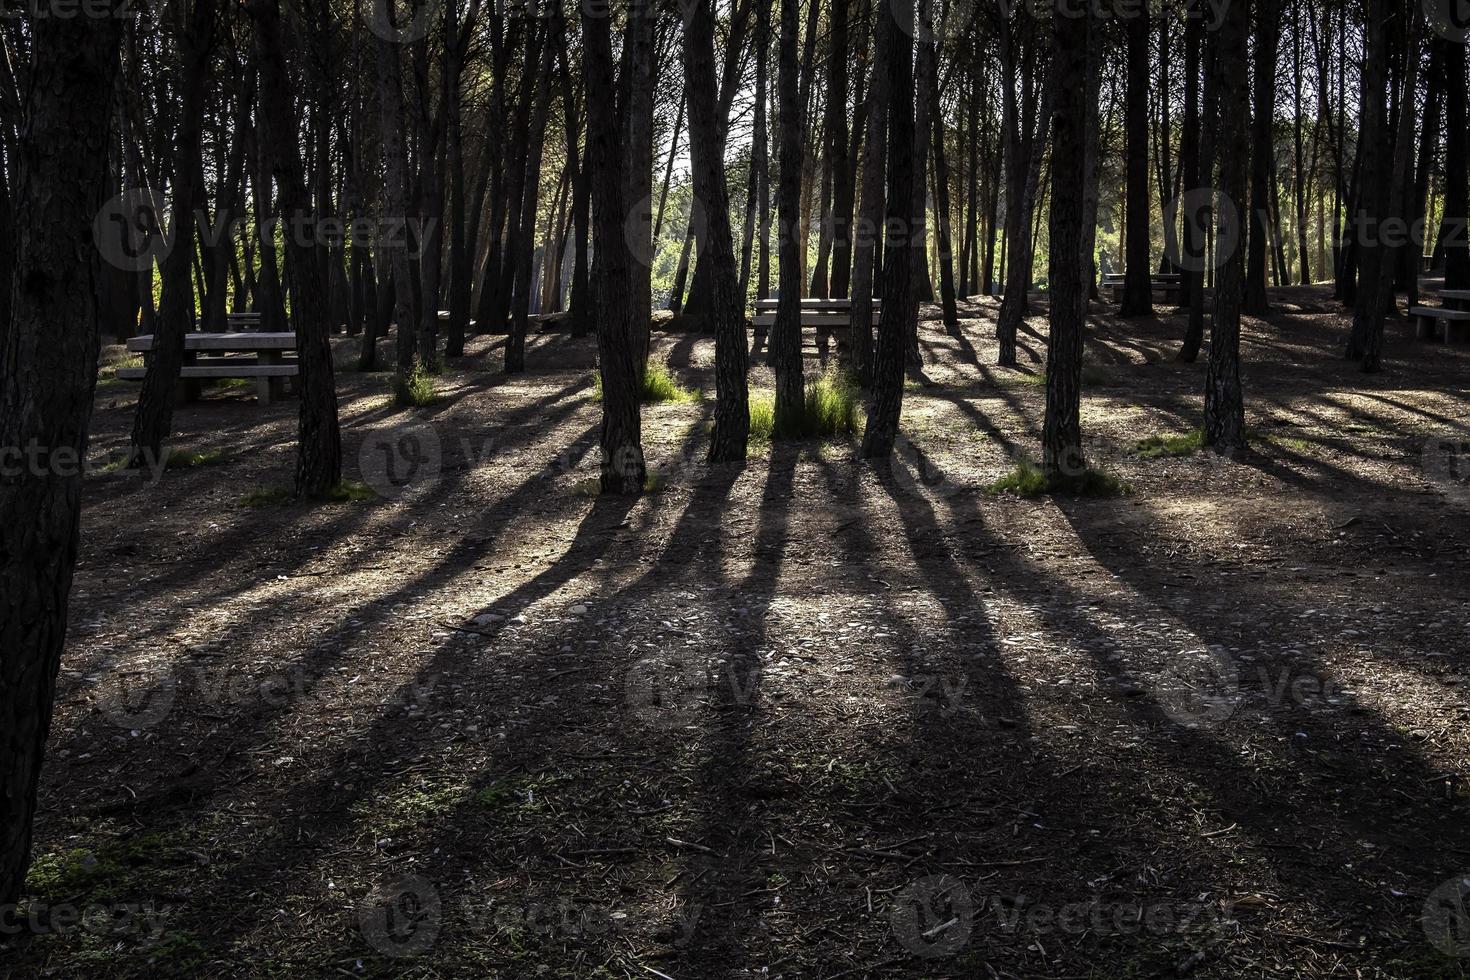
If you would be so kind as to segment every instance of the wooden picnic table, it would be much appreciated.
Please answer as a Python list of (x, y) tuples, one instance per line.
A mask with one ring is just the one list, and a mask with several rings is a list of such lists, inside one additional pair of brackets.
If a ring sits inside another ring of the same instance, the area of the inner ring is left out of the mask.
[[(240, 332), (218, 333), (189, 332), (185, 336), (185, 362), (180, 371), (182, 389), (178, 396), (185, 401), (198, 397), (198, 380), (218, 378), (253, 378), (257, 380), (258, 399), (263, 406), (284, 395), (284, 379), (298, 377), (298, 366), (295, 360), (296, 340), (294, 332)], [(154, 349), (154, 334), (131, 337), (127, 343), (127, 350), (143, 353), (146, 360)], [(146, 368), (121, 368), (116, 372), (119, 378), (141, 380), (146, 374)]]

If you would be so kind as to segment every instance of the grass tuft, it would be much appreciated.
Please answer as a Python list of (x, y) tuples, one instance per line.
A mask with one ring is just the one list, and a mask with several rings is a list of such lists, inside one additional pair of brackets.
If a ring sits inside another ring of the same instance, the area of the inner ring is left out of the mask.
[(774, 439), (831, 439), (851, 436), (858, 432), (861, 405), (859, 390), (846, 373), (830, 366), (824, 373), (806, 385), (804, 402), (800, 416), (787, 424), (785, 431), (776, 431), (774, 392), (753, 392), (749, 400), (750, 438), (758, 442), (768, 442)]
[(439, 395), (434, 377), (426, 368), (418, 367), (406, 378), (395, 373), (392, 383), (394, 402), (398, 407), (423, 407), (438, 401)]
[[(669, 403), (693, 403), (701, 400), (703, 396), (701, 391), (681, 386), (672, 370), (665, 363), (651, 362), (645, 368), (639, 402), (646, 404)], [(594, 375), (593, 401), (601, 403), (603, 396), (603, 387), (601, 374), (599, 370)]]
[(214, 449), (192, 453), (181, 453), (170, 448), (166, 450), (165, 463), (165, 468), (170, 470), (212, 466), (222, 463), (224, 458), (221, 449)]
[(322, 499), (329, 502), (360, 502), (371, 501), (377, 498), (377, 494), (366, 484), (358, 481), (342, 480), (326, 492)]
[(1197, 428), (1183, 434), (1153, 435), (1139, 441), (1134, 446), (1133, 453), (1141, 458), (1150, 459), (1165, 457), (1179, 457), (1191, 455), (1204, 447), (1202, 429)]
[(1059, 494), (1076, 497), (1110, 498), (1130, 494), (1131, 488), (1119, 478), (1103, 470), (1089, 468), (1078, 474), (1049, 479), (1036, 464), (1028, 460), (1021, 460), (1012, 470), (989, 485), (987, 489), (993, 496), (1008, 493), (1027, 499)]
[(292, 493), (285, 488), (273, 486), (263, 486), (255, 489), (245, 494), (240, 501), (243, 506), (257, 508), (283, 504), (292, 499)]

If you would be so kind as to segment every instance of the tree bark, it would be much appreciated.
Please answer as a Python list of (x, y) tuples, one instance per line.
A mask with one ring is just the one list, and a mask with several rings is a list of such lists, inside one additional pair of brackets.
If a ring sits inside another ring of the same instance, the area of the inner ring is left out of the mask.
[(29, 862), (38, 785), (53, 709), (56, 679), (65, 640), (70, 589), (77, 553), (82, 478), (99, 352), (95, 291), (98, 268), (92, 230), (105, 190), (111, 126), (108, 116), (118, 68), (121, 16), (38, 17), (28, 25), (32, 54), (25, 120), (14, 154), (14, 273), (8, 285), (11, 315), (0, 341), (0, 445), (32, 454), (29, 465), (9, 465), (0, 475), (0, 650), (0, 768), (5, 784), (0, 799), (0, 904), (11, 906), (21, 895)]
[(781, 435), (798, 434), (804, 411), (804, 385), (801, 355), (800, 300), (803, 278), (800, 200), (803, 159), (801, 107), (798, 100), (797, 24), (800, 0), (781, 0), (778, 75), (780, 149), (778, 195), (779, 224), (778, 235), (779, 287), (777, 316), (769, 334), (771, 361), (776, 377), (774, 430)]
[(712, 317), (716, 344), (716, 401), (714, 425), (708, 457), (710, 462), (742, 461), (746, 456), (749, 422), (746, 375), (749, 362), (745, 330), (744, 297), (740, 294), (731, 232), (714, 58), (714, 0), (697, 0), (685, 28), (684, 60), (695, 195), (705, 202), (708, 222), (700, 259), (713, 277)]

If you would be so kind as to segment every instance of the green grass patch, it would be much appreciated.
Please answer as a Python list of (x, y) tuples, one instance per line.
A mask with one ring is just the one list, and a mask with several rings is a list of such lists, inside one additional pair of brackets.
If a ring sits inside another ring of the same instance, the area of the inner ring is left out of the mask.
[(257, 508), (277, 505), (285, 503), (291, 500), (293, 495), (291, 491), (285, 488), (273, 486), (257, 487), (246, 493), (240, 501), (243, 506)]
[[(701, 391), (681, 386), (673, 372), (665, 363), (651, 362), (646, 366), (639, 395), (641, 404), (673, 403), (680, 404), (698, 402), (704, 397)], [(601, 371), (594, 373), (593, 401), (601, 402), (603, 397), (603, 387)]]
[[(650, 470), (646, 472), (642, 493), (651, 494), (660, 493), (668, 487), (669, 479), (666, 473)], [(573, 491), (576, 496), (594, 499), (601, 495), (601, 482), (599, 476), (578, 480), (574, 486)]]
[(1198, 428), (1183, 434), (1155, 434), (1138, 441), (1133, 448), (1133, 453), (1141, 458), (1150, 459), (1165, 457), (1179, 457), (1191, 455), (1204, 447), (1203, 430)]
[(377, 495), (373, 489), (363, 482), (348, 480), (342, 480), (328, 490), (322, 499), (329, 502), (364, 502), (376, 499)]
[(1063, 495), (1075, 497), (1109, 498), (1127, 495), (1131, 490), (1123, 480), (1103, 470), (1088, 468), (1079, 474), (1048, 478), (1039, 466), (1028, 460), (1021, 460), (1012, 470), (989, 485), (986, 490), (993, 495), (1011, 494), (1028, 499), (1051, 495)]
[(211, 381), (212, 386), (216, 388), (227, 389), (239, 389), (250, 388), (255, 385), (255, 380), (244, 378), (218, 378)]
[(774, 392), (753, 392), (749, 398), (750, 438), (758, 442), (768, 442), (774, 439), (830, 439), (851, 437), (859, 431), (861, 402), (858, 388), (845, 373), (835, 368), (828, 368), (824, 373), (805, 384), (805, 397), (800, 416), (787, 422), (784, 431), (778, 431), (776, 425)]
[(170, 470), (177, 469), (187, 469), (217, 465), (223, 462), (224, 457), (221, 449), (214, 449), (191, 453), (179, 452), (170, 448), (166, 451), (165, 468)]
[(392, 383), (394, 402), (398, 407), (421, 407), (433, 404), (440, 397), (434, 375), (423, 367), (419, 367), (405, 377), (395, 373)]

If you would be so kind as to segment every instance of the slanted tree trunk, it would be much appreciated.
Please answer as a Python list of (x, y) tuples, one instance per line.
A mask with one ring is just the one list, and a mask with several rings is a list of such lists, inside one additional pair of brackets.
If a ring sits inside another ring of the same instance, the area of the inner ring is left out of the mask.
[[(1415, 122), (1414, 113), (1416, 81), (1420, 52), (1419, 38), (1422, 7), (1415, 5), (1404, 40), (1403, 75), (1389, 189), (1387, 216), (1400, 217), (1406, 212), (1408, 181), (1412, 166)], [(1376, 298), (1371, 318), (1365, 325), (1364, 335), (1360, 338), (1362, 370), (1367, 373), (1376, 373), (1382, 369), (1382, 353), (1385, 317), (1394, 306), (1394, 283), (1396, 270), (1392, 248), (1380, 240), (1379, 248), (1381, 252), (1376, 282), (1364, 281), (1362, 289), (1375, 292)], [(1355, 319), (1354, 329), (1356, 334), (1358, 325)]]
[[(888, 72), (885, 66), (875, 61), (868, 93), (863, 142), (861, 190), (857, 224), (853, 238), (853, 260), (851, 323), (849, 344), (854, 372), (860, 385), (867, 387), (872, 383), (873, 355), (872, 305), (875, 262), (884, 214), (885, 140), (887, 129)], [(886, 13), (884, 4), (879, 3), (875, 26), (875, 52), (886, 54), (890, 49), (884, 32), (893, 29), (894, 19)]]
[(523, 199), (517, 208), (521, 230), (518, 237), (521, 247), (516, 257), (511, 327), (504, 354), (504, 371), (508, 374), (522, 373), (525, 369), (525, 347), (532, 288), (532, 262), (540, 187), (542, 153), (551, 97), (550, 83), (552, 72), (554, 48), (549, 41), (543, 46), (533, 112), (525, 154), (527, 158)]
[(173, 405), (185, 354), (185, 336), (193, 325), (195, 298), (189, 269), (195, 248), (195, 208), (202, 176), (203, 118), (207, 94), (216, 13), (215, 0), (196, 0), (182, 12), (188, 23), (179, 36), (182, 70), (179, 83), (182, 103), (174, 149), (172, 247), (163, 262), (163, 295), (147, 369), (134, 416), (128, 465), (133, 468), (155, 467), (163, 459), (164, 443), (171, 433)]
[(1122, 317), (1148, 316), (1153, 314), (1150, 254), (1150, 207), (1148, 183), (1148, 64), (1149, 18), (1139, 15), (1129, 19), (1126, 26), (1126, 50), (1127, 80), (1125, 102), (1126, 149), (1125, 153), (1126, 191), (1124, 288), (1119, 313)]
[(879, 19), (892, 21), (879, 30), (879, 47), (874, 70), (884, 72), (888, 111), (887, 225), (896, 231), (884, 237), (883, 303), (874, 360), (872, 394), (860, 456), (866, 459), (890, 457), (896, 441), (902, 406), (906, 336), (914, 309), (910, 282), (915, 246), (909, 233), (916, 223), (911, 212), (914, 144), (913, 9), (907, 4), (879, 4)]
[[(1234, 455), (1245, 448), (1243, 401), (1239, 369), (1239, 347), (1244, 255), (1239, 248), (1231, 248), (1219, 264), (1216, 278), (1210, 352), (1206, 378), (1203, 433), (1204, 442), (1223, 455)], [(1225, 201), (1244, 201), (1248, 188), (1248, 134), (1249, 104), (1247, 82), (1247, 37), (1249, 25), (1248, 4), (1231, 4), (1215, 37), (1219, 84), (1218, 131), (1220, 158), (1220, 189)], [(1227, 243), (1232, 235), (1222, 226), (1216, 240)]]
[(248, 10), (256, 25), (256, 49), (260, 72), (262, 104), (273, 108), (262, 114), (262, 137), (270, 167), (280, 191), (279, 202), (288, 229), (285, 256), (299, 374), (296, 382), (300, 395), (295, 491), (298, 496), (321, 497), (341, 482), (341, 447), (325, 285), (321, 276), (325, 265), (320, 241), (317, 235), (303, 236), (295, 230), (315, 227), (309, 192), (304, 181), (296, 138), (300, 125), (294, 114), (290, 79), (286, 67), (278, 0), (250, 0)]
[(630, 248), (624, 232), (625, 219), (622, 138), (616, 110), (616, 90), (609, 18), (589, 4), (582, 6), (584, 76), (588, 103), (588, 156), (594, 208), (594, 247), (598, 258), (593, 271), (598, 330), (598, 352), (603, 391), (600, 440), (601, 456), (600, 488), (604, 494), (641, 494), (646, 474), (641, 438), (639, 393), (642, 364), (635, 334)]
[[(1086, 178), (1081, 166), (1052, 166), (1049, 229), (1050, 330), (1046, 366), (1046, 396), (1042, 441), (1044, 474), (1052, 484), (1080, 476), (1085, 469), (1080, 422), (1080, 400), (1083, 330), (1088, 293), (1082, 255)], [(1052, 152), (1055, 160), (1082, 160), (1086, 154), (1088, 113), (1085, 87), (1075, 83), (1087, 77), (1091, 17), (1054, 17), (1053, 21), (1055, 92)]]
[(938, 87), (931, 86), (932, 155), (934, 166), (936, 232), (939, 255), (942, 315), (946, 330), (958, 335), (959, 326), (952, 245), (949, 185), (950, 177), (944, 152), (944, 129)]
[(797, 434), (804, 411), (804, 385), (801, 356), (800, 298), (802, 289), (802, 221), (800, 201), (803, 160), (801, 106), (798, 100), (797, 29), (800, 0), (781, 0), (778, 66), (779, 122), (778, 245), (779, 277), (778, 311), (769, 334), (770, 359), (776, 376), (774, 430), (781, 435)]
[(1277, 56), (1281, 21), (1281, 0), (1258, 0), (1254, 5), (1256, 13), (1256, 28), (1254, 44), (1254, 109), (1251, 128), (1251, 177), (1248, 231), (1248, 252), (1242, 311), (1257, 316), (1266, 316), (1270, 311), (1266, 280), (1268, 251), (1275, 241), (1271, 198), (1273, 185), (1274, 131)]
[(106, 192), (107, 161), (112, 129), (108, 115), (117, 75), (121, 16), (38, 17), (28, 23), (31, 57), (23, 125), (10, 160), (14, 182), (14, 270), (8, 289), (11, 315), (0, 339), (0, 447), (45, 447), (35, 466), (7, 466), (0, 478), (0, 704), (0, 769), (5, 785), (0, 797), (0, 904), (13, 909), (26, 879), (44, 750), (51, 723), (57, 676), (66, 633), (70, 589), (77, 555), (81, 485), (100, 346), (94, 284), (99, 270), (92, 228)]
[(697, 0), (685, 27), (684, 60), (695, 195), (706, 203), (708, 226), (702, 242), (701, 263), (706, 265), (713, 280), (712, 316), (716, 346), (716, 408), (708, 458), (713, 463), (745, 460), (749, 426), (746, 377), (748, 360), (743, 298), (740, 294), (730, 224), (714, 57), (714, 0)]
[(1470, 289), (1470, 237), (1467, 233), (1467, 219), (1470, 215), (1470, 197), (1467, 193), (1467, 172), (1470, 168), (1470, 136), (1467, 132), (1466, 91), (1466, 61), (1465, 46), (1448, 39), (1439, 39), (1444, 70), (1445, 114), (1445, 190), (1442, 223), (1450, 231), (1445, 243), (1444, 271), (1446, 288)]

